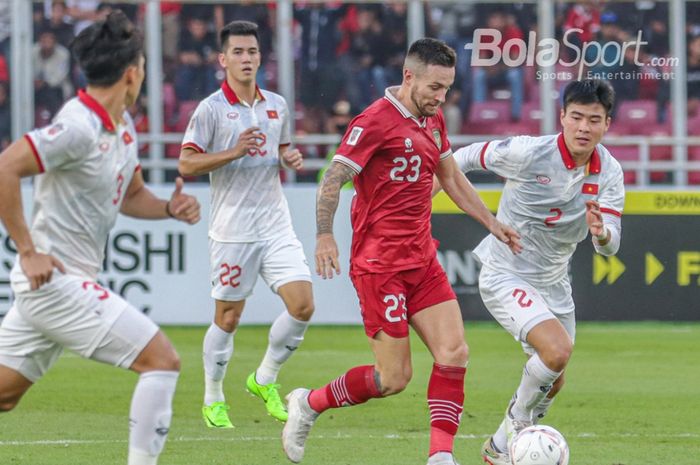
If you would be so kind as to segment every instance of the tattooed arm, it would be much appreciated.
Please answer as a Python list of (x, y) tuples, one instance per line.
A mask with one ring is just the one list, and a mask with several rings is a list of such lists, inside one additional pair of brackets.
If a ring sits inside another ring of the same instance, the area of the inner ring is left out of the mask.
[(342, 186), (352, 178), (357, 173), (351, 167), (339, 162), (332, 162), (323, 179), (318, 189), (316, 210), (317, 230), (317, 237), (315, 258), (317, 274), (326, 279), (333, 278), (333, 269), (338, 275), (340, 271), (337, 245), (333, 236), (333, 221), (339, 200), (339, 194)]

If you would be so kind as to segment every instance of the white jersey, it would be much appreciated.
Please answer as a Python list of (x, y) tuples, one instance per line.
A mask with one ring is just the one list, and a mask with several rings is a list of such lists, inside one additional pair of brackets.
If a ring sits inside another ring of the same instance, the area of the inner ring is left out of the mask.
[(255, 102), (251, 106), (240, 100), (224, 79), (222, 88), (203, 100), (194, 112), (185, 134), (182, 147), (192, 148), (205, 156), (230, 149), (235, 146), (241, 133), (251, 127), (259, 127), (265, 141), (261, 148), (252, 150), (245, 156), (231, 162), (211, 172), (211, 210), (209, 226), (209, 238), (221, 242), (252, 242), (269, 239), (293, 230), (287, 201), (283, 194), (279, 173), (280, 168), (279, 145), (289, 145), (291, 141), (288, 109), (284, 98), (274, 93), (257, 89)]
[(515, 256), (507, 246), (491, 235), (487, 236), (474, 251), (483, 265), (515, 274), (535, 285), (550, 285), (568, 277), (567, 272), (569, 261), (578, 243), (587, 237), (589, 230), (585, 218), (587, 200), (599, 201), (606, 227), (619, 229), (624, 202), (623, 172), (619, 164), (605, 147), (597, 145), (587, 166), (577, 167), (564, 142), (563, 135), (532, 137), (521, 136), (493, 142), (474, 144), (458, 150), (454, 156), (461, 170), (486, 169), (506, 179), (496, 218), (514, 228), (522, 237), (523, 252)]
[[(137, 152), (136, 133), (131, 117), (125, 111), (124, 122), (115, 127), (105, 109), (89, 95), (80, 90), (79, 95), (66, 103), (49, 126), (29, 132), (25, 137), (31, 146), (42, 173), (35, 177), (33, 211), (30, 229), (33, 242), (39, 252), (51, 254), (65, 265), (67, 273), (95, 280), (102, 266), (104, 252), (109, 232), (115, 223), (125, 193), (136, 170), (140, 169)], [(29, 290), (29, 285), (17, 259), (11, 274), (12, 289), (17, 293)]]

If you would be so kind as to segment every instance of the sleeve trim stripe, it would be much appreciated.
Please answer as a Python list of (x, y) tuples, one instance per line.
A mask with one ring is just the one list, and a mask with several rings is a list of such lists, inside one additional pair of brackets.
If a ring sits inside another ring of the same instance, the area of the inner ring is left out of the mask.
[(188, 142), (184, 144), (182, 144), (181, 149), (190, 148), (200, 153), (205, 153), (205, 150), (200, 147), (196, 144), (192, 142)]
[(622, 215), (621, 212), (619, 212), (613, 209), (607, 208), (600, 208), (601, 213), (613, 215), (619, 217), (623, 216)]
[(40, 171), (40, 173), (44, 173), (45, 169), (43, 163), (34, 143), (30, 136), (27, 134), (25, 134), (25, 138), (28, 142), (35, 158)]
[(344, 156), (340, 154), (335, 154), (332, 161), (336, 161), (344, 164), (348, 166), (354, 170), (359, 174), (362, 170), (362, 167), (358, 164), (347, 157)]
[(450, 149), (440, 155), (440, 160), (443, 160), (447, 158), (453, 154), (452, 150)]
[(488, 170), (485, 163), (485, 159), (486, 151), (490, 143), (490, 141), (485, 143), (481, 150), (480, 155), (480, 163), (481, 165), (484, 170)]
[(142, 167), (140, 163), (135, 167), (134, 173), (137, 173), (141, 171), (142, 169)]

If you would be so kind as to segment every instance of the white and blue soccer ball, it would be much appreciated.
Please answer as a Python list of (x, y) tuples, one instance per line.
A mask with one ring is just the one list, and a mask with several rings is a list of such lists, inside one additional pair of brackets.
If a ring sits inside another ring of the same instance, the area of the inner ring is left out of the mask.
[(557, 430), (549, 426), (543, 425), (535, 425), (526, 428), (519, 432), (513, 440), (510, 447), (510, 457), (513, 465), (568, 465), (569, 459), (569, 449), (565, 439)]

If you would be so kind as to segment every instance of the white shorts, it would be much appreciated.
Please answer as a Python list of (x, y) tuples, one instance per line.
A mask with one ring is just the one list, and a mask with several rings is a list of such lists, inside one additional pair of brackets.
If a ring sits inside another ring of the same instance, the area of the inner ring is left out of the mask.
[(479, 288), (482, 299), (488, 310), (501, 326), (522, 343), (523, 349), (527, 354), (534, 354), (534, 349), (526, 342), (529, 331), (543, 321), (556, 318), (560, 321), (571, 338), (573, 343), (575, 336), (575, 321), (574, 304), (568, 278), (549, 286), (542, 286), (534, 287), (518, 276), (505, 272), (497, 271), (487, 265), (481, 268), (479, 279)]
[(0, 325), (0, 363), (17, 371), (34, 383), (44, 375), (60, 355), (64, 347), (84, 357), (128, 369), (137, 357), (159, 330), (157, 325), (118, 295), (92, 281), (55, 272), (51, 282), (37, 290), (17, 294), (15, 302)]
[(266, 284), (276, 293), (281, 286), (288, 283), (298, 281), (306, 281), (311, 282), (311, 276), (307, 261), (301, 243), (292, 232), (272, 239), (257, 242), (237, 243), (220, 242), (209, 239), (212, 292), (211, 296), (217, 300), (226, 301), (237, 301), (244, 300), (252, 294), (258, 275), (262, 276)]

